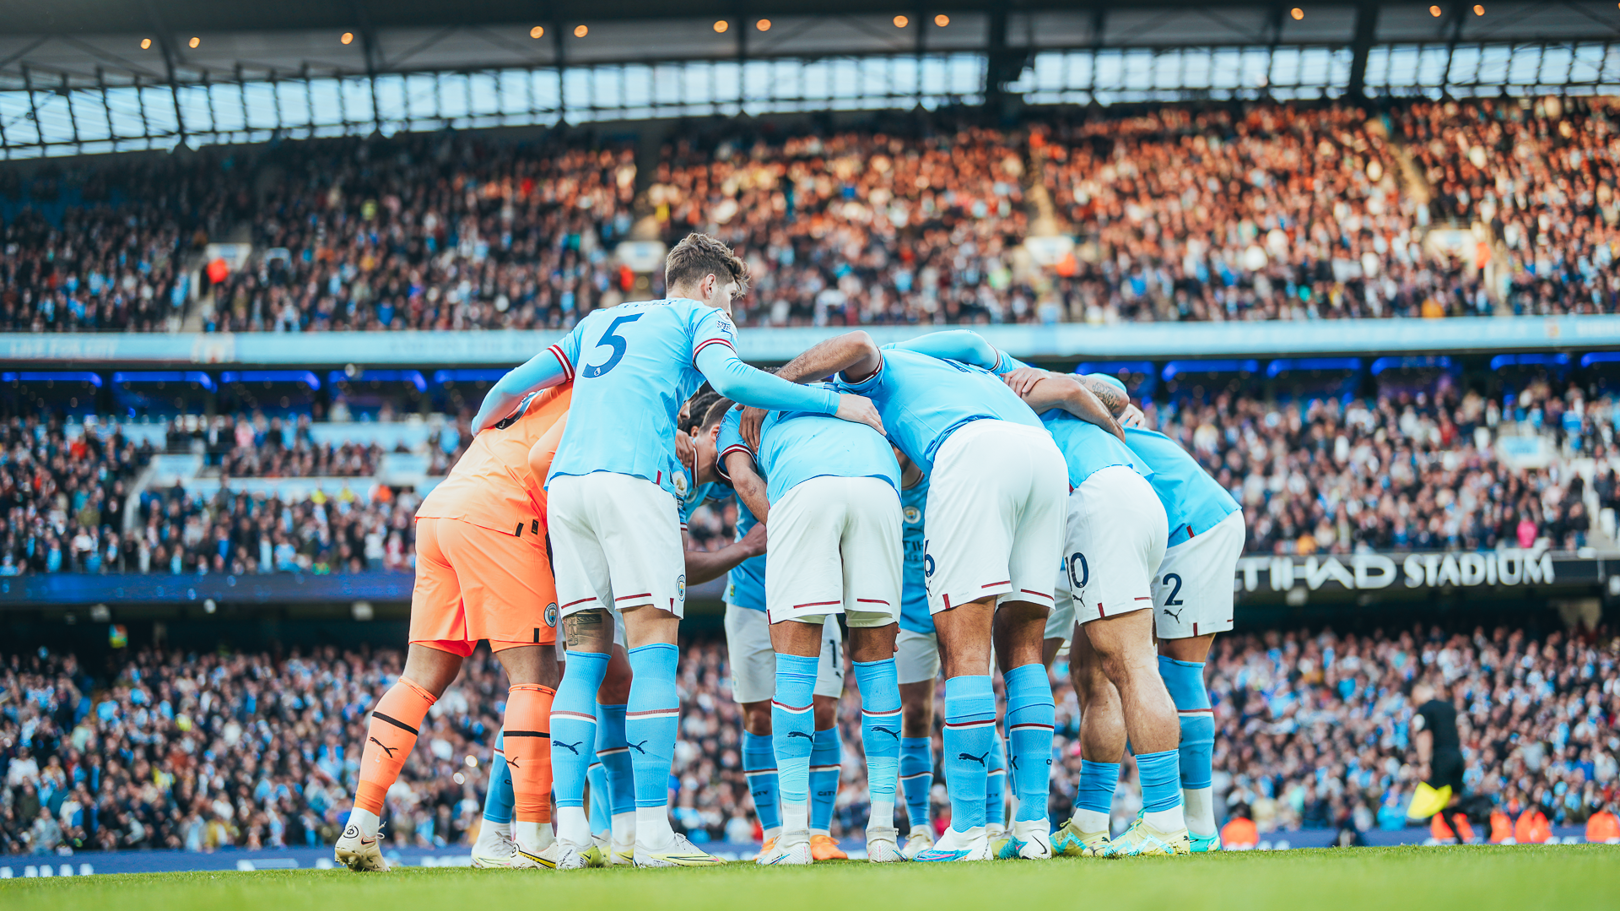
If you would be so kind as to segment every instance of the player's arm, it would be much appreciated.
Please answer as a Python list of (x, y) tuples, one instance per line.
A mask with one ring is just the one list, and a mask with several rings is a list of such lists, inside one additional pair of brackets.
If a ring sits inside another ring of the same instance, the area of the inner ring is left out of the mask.
[(749, 509), (761, 525), (766, 524), (770, 506), (767, 495), (767, 485), (756, 466), (754, 445), (746, 442), (742, 435), (743, 409), (732, 409), (722, 421), (716, 438), (717, 460), (716, 471), (733, 489), (741, 503)]
[(869, 400), (859, 395), (841, 394), (828, 389), (806, 387), (752, 367), (741, 360), (728, 344), (709, 344), (699, 350), (695, 359), (696, 367), (722, 396), (745, 405), (764, 410), (788, 410), (831, 415), (847, 421), (866, 424), (883, 434), (883, 426), (876, 409)]
[(1121, 427), (1109, 410), (1079, 377), (1025, 367), (1008, 374), (1005, 380), (1037, 414), (1060, 408), (1080, 419), (1103, 428), (1124, 442), (1125, 438)]
[(1433, 731), (1425, 729), (1416, 732), (1413, 741), (1420, 764), (1426, 766), (1431, 763), (1433, 751)]
[(802, 353), (779, 370), (776, 375), (784, 380), (797, 383), (819, 381), (840, 373), (855, 382), (861, 381), (876, 373), (882, 365), (881, 351), (868, 333), (858, 330), (853, 332), (825, 340)]
[(472, 429), (475, 434), (489, 428), (512, 412), (526, 395), (537, 390), (560, 384), (571, 376), (571, 369), (554, 345), (532, 358), (528, 362), (510, 371), (493, 385), (485, 397), (472, 423)]
[(687, 550), (685, 554), (685, 572), (689, 584), (698, 584), (716, 579), (747, 560), (766, 552), (766, 531), (763, 522), (757, 524), (742, 538), (716, 551), (711, 552)]
[(977, 333), (969, 330), (950, 330), (930, 333), (899, 343), (895, 347), (980, 367), (1001, 376), (1019, 368), (1028, 369), (1026, 365), (990, 344)]
[(1128, 393), (1123, 384), (1116, 379), (1102, 374), (1088, 374), (1078, 378), (1085, 386), (1116, 418), (1122, 417), (1131, 404)]

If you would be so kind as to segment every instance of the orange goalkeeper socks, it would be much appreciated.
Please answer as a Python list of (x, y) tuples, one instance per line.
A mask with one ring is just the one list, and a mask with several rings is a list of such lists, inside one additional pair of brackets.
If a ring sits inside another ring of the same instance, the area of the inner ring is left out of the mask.
[(361, 760), (360, 778), (355, 797), (355, 806), (376, 815), (381, 816), (385, 794), (396, 780), (418, 737), (418, 729), (428, 710), (436, 700), (429, 692), (407, 678), (401, 677), (375, 705), (368, 724), (367, 737)]
[(555, 693), (551, 688), (534, 684), (519, 684), (510, 687), (504, 719), (505, 753), (512, 780), (515, 804), (515, 819), (520, 822), (550, 823), (551, 819), (552, 764), (549, 722)]

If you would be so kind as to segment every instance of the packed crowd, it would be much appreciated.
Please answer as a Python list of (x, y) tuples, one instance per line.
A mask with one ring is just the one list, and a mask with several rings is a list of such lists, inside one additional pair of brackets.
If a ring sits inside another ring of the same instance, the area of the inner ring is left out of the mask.
[(1613, 450), (1615, 412), (1607, 396), (1589, 409), (1578, 386), (1559, 396), (1543, 381), (1501, 401), (1442, 385), (1439, 392), (1342, 399), (1329, 396), (1304, 401), (1272, 402), (1222, 395), (1205, 404), (1194, 399), (1147, 411), (1150, 423), (1181, 442), (1245, 506), (1249, 553), (1350, 553), (1359, 550), (1472, 550), (1531, 546), (1544, 541), (1555, 549), (1574, 550), (1584, 546), (1595, 523), (1585, 500), (1587, 481), (1569, 458), (1554, 459), (1546, 468), (1513, 467), (1497, 456), (1498, 437), (1546, 427), (1550, 446), (1563, 456), (1596, 455), (1602, 468), (1596, 474), (1600, 506), (1613, 506), (1616, 485), (1608, 459)]
[(1095, 245), (1094, 254), (1060, 271), (1058, 288), (1071, 319), (1104, 322), (1144, 320), (1244, 320), (1436, 315), (1469, 310), (1483, 297), (1463, 278), (1460, 264), (1433, 257), (1419, 248), (1417, 204), (1400, 184), (1395, 153), (1361, 108), (1333, 107), (1163, 108), (1124, 119), (1102, 117), (1057, 124), (1049, 140), (1031, 144), (1058, 212)]
[(849, 131), (769, 141), (757, 134), (728, 133), (716, 141), (682, 144), (667, 151), (646, 197), (667, 234), (675, 238), (691, 230), (709, 231), (745, 255), (755, 288), (742, 302), (736, 319), (744, 325), (846, 325), (894, 323), (1035, 322), (1037, 298), (1026, 277), (1015, 277), (1015, 252), (1027, 230), (1023, 156), (1011, 135), (982, 128), (902, 127), (895, 132)]
[(1507, 305), (1517, 314), (1611, 313), (1620, 308), (1620, 282), (1613, 265), (1620, 234), (1620, 201), (1615, 191), (1616, 167), (1620, 162), (1620, 123), (1609, 99), (1547, 98), (1527, 105), (1503, 100), (1469, 102), (1420, 102), (1394, 113), (1397, 131), (1432, 190), (1435, 214), (1462, 223), (1482, 222), (1487, 225), (1496, 254), (1506, 255)]
[(122, 548), (117, 530), (122, 528), (130, 483), (152, 453), (149, 446), (137, 446), (117, 432), (105, 437), (86, 433), (70, 438), (59, 421), (14, 416), (0, 423), (0, 575), (15, 575), (26, 572), (97, 572), (110, 568), (118, 559)]
[(317, 574), (387, 570), (410, 571), (414, 561), (414, 515), (419, 499), (415, 493), (378, 485), (356, 490), (346, 486), (331, 495), (319, 489), (299, 499), (221, 489), (210, 496), (192, 494), (179, 487), (151, 489), (141, 494), (137, 527), (124, 540), (109, 571), (248, 574), (271, 572), (312, 572)]
[(306, 414), (286, 418), (266, 416), (262, 412), (249, 415), (216, 415), (204, 425), (188, 428), (183, 418), (173, 418), (165, 435), (166, 447), (171, 453), (201, 450), (208, 464), (217, 465), (220, 476), (230, 478), (259, 477), (368, 477), (376, 474), (383, 451), (377, 444), (365, 445), (349, 442), (339, 444), (319, 443), (312, 438), (310, 416)]
[[(400, 671), (400, 652), (342, 653), (327, 647), (314, 653), (186, 655), (146, 650), (118, 656), (102, 678), (68, 656), (12, 655), (0, 667), (0, 853), (145, 847), (202, 848), (324, 844), (335, 838), (354, 789), (366, 710)], [(1610, 634), (1535, 638), (1522, 630), (1412, 631), (1341, 636), (1330, 631), (1231, 635), (1218, 640), (1207, 674), (1218, 727), (1214, 783), (1220, 807), (1248, 809), (1260, 829), (1400, 827), (1417, 771), (1412, 745), (1410, 686), (1419, 677), (1444, 680), (1459, 708), (1468, 787), (1513, 813), (1537, 805), (1554, 825), (1574, 824), (1619, 799), (1620, 644)], [(498, 665), (482, 651), (432, 711), (399, 783), (388, 793), (394, 841), (431, 847), (465, 843), (479, 816), (504, 684)], [(681, 669), (682, 718), (671, 784), (676, 825), (697, 841), (748, 841), (757, 835), (740, 759), (740, 715), (730, 696), (724, 645), (707, 638), (686, 644)], [(1061, 656), (1052, 673), (1058, 706), (1051, 811), (1056, 819), (1069, 815), (1078, 774), (1078, 710)], [(869, 809), (859, 749), (858, 695), (849, 691), (839, 712), (845, 771), (835, 809), (834, 834), (862, 828)], [(1116, 826), (1125, 825), (1140, 803), (1129, 766), (1115, 799)], [(948, 809), (942, 782), (936, 785), (936, 816)]]
[[(880, 127), (798, 131), (740, 121), (695, 130), (665, 148), (653, 173), (638, 175), (632, 148), (560, 134), (525, 143), (451, 135), (306, 141), (177, 161), (99, 163), (1, 178), (0, 329), (29, 330), (173, 330), (194, 295), (214, 300), (200, 321), (206, 331), (556, 328), (633, 293), (648, 293), (610, 255), (644, 215), (667, 240), (702, 229), (734, 245), (750, 263), (757, 285), (737, 314), (745, 325), (1280, 319), (1614, 312), (1620, 292), (1613, 264), (1620, 199), (1615, 198), (1615, 111), (1605, 98), (1393, 103), (1384, 115), (1344, 104), (1174, 104), (1137, 111), (1089, 111), (1035, 119), (1014, 130), (993, 130), (939, 117), (888, 118)], [(244, 268), (195, 289), (180, 262), (240, 224), (249, 225), (256, 251)], [(1076, 237), (1081, 245), (1048, 270), (1032, 265), (1022, 241), (1051, 228)], [(1429, 227), (1478, 224), (1485, 237), (1444, 244), (1424, 237)]]

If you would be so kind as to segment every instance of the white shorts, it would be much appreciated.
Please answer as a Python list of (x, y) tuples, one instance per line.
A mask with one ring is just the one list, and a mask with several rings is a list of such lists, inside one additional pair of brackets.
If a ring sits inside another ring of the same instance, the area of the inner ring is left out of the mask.
[(930, 612), (935, 613), (995, 595), (997, 605), (1010, 601), (1026, 601), (1046, 606), (1053, 604), (1053, 568), (1060, 564), (1067, 480), (1066, 462), (1049, 434), (1043, 429), (997, 420), (977, 420), (956, 430), (937, 451), (925, 508), (925, 563)]
[(1074, 622), (1083, 623), (1153, 607), (1151, 584), (1155, 570), (1164, 556), (1169, 529), (1164, 509), (1149, 483), (1128, 466), (1112, 466), (1096, 471), (1070, 494), (1062, 566), (1058, 574), (1056, 603), (1047, 625), (1046, 638), (1069, 638)]
[(1233, 628), (1235, 572), (1245, 544), (1246, 530), (1243, 515), (1240, 511), (1233, 513), (1207, 531), (1166, 550), (1153, 581), (1152, 594), (1156, 611), (1156, 628), (1159, 639), (1179, 639), (1229, 631)]
[(903, 629), (898, 632), (896, 646), (896, 660), (898, 675), (898, 682), (903, 685), (937, 679), (941, 666), (938, 646), (937, 633), (921, 633)]
[(548, 523), (561, 617), (566, 617), (584, 610), (631, 608), (649, 604), (683, 617), (685, 594), (684, 553), (675, 499), (647, 480), (617, 473), (599, 472), (587, 475), (553, 477), (548, 488)]
[[(768, 701), (774, 696), (775, 654), (770, 641), (769, 625), (765, 611), (749, 609), (727, 604), (725, 618), (726, 639), (734, 702), (744, 704)], [(824, 635), (814, 694), (834, 698), (842, 696), (844, 673), (840, 625), (834, 622), (824, 624)]]
[(850, 628), (879, 627), (898, 622), (903, 561), (900, 500), (893, 486), (877, 478), (817, 477), (798, 484), (773, 504), (770, 513), (770, 560), (766, 576), (766, 602), (771, 623), (793, 620), (819, 624), (832, 614), (843, 613)]

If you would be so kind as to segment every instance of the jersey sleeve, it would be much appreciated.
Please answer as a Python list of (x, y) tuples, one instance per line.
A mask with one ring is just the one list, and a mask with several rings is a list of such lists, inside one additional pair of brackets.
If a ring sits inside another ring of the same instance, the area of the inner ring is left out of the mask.
[(752, 367), (742, 361), (730, 345), (711, 343), (697, 353), (695, 366), (720, 394), (738, 403), (767, 410), (779, 411), (786, 410), (828, 415), (837, 414), (839, 394), (830, 389), (796, 384)]
[(691, 343), (691, 362), (696, 368), (698, 355), (705, 349), (712, 346), (721, 345), (736, 353), (736, 327), (729, 315), (723, 309), (696, 305), (692, 320)]
[(857, 381), (852, 379), (842, 372), (833, 377), (834, 382), (840, 387), (852, 393), (870, 397), (876, 391), (883, 387), (887, 374), (887, 357), (886, 350), (898, 346), (892, 345), (886, 345), (879, 348), (879, 362), (878, 367), (870, 376)]
[(976, 333), (969, 330), (948, 330), (930, 333), (896, 344), (897, 347), (939, 358), (952, 360), (979, 367), (1000, 375), (1017, 368), (1008, 365), (1014, 362)]
[(550, 346), (547, 350), (554, 355), (564, 371), (566, 381), (573, 380), (582, 344), (583, 336), (582, 332), (589, 317), (578, 324), (560, 341)]
[(740, 433), (742, 408), (733, 408), (723, 417), (716, 443), (717, 458), (716, 471), (729, 483), (731, 479), (726, 467), (726, 460), (730, 454), (739, 452), (747, 454), (752, 460), (755, 456), (753, 451), (747, 444)]

